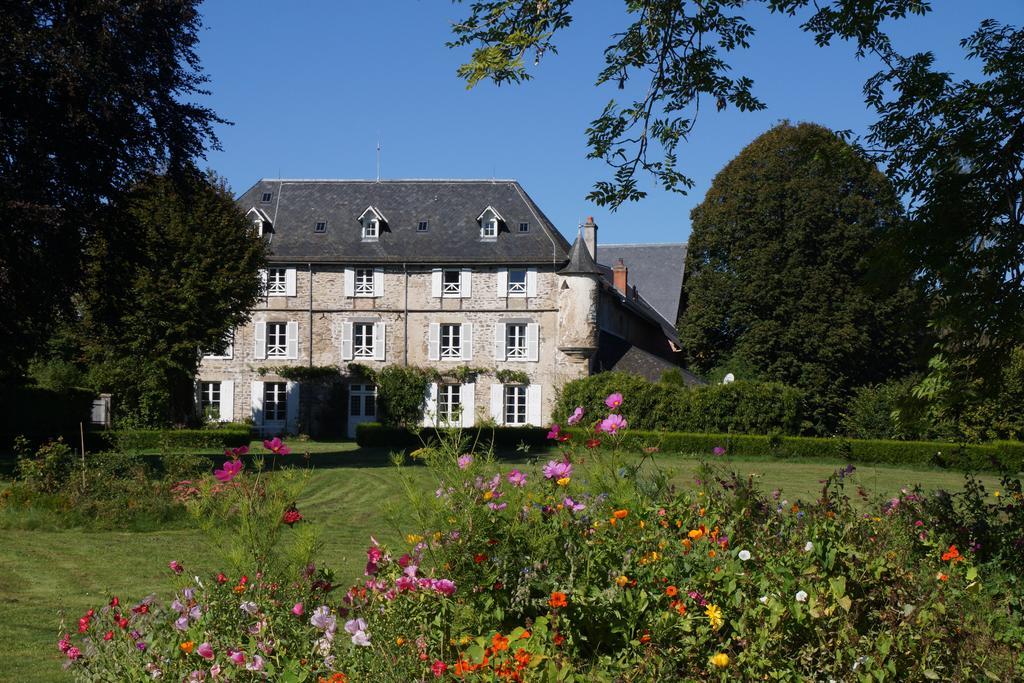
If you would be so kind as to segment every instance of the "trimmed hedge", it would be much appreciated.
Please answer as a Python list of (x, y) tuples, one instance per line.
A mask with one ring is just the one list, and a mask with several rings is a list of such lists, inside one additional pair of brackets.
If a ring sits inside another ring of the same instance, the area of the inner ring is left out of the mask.
[[(415, 431), (399, 427), (385, 426), (379, 423), (372, 422), (356, 425), (356, 440), (360, 447), (413, 450), (438, 440), (438, 431), (449, 431), (428, 427), (421, 428)], [(465, 439), (470, 443), (477, 441), (479, 446), (485, 448), (491, 445), (498, 450), (512, 450), (524, 442), (532, 448), (545, 448), (549, 443), (547, 439), (548, 429), (532, 427), (498, 427), (490, 428), (466, 428), (462, 430)]]
[[(710, 455), (716, 446), (726, 447), (727, 456), (770, 456), (782, 459), (815, 458), (833, 459), (865, 464), (915, 465), (935, 466), (963, 471), (974, 470), (999, 470), (998, 462), (1014, 471), (1024, 470), (1024, 442), (1005, 441), (988, 444), (957, 444), (936, 442), (880, 440), (728, 434), (718, 434), (642, 431), (628, 430), (622, 434), (621, 444), (625, 449), (639, 451), (645, 447), (657, 446), (661, 452)], [(572, 429), (574, 439), (583, 440), (593, 436), (590, 431)]]
[(108, 448), (123, 451), (132, 451), (174, 448), (194, 449), (211, 448), (231, 448), (249, 444), (252, 437), (250, 428), (246, 425), (238, 423), (231, 423), (226, 425), (202, 429), (137, 429), (111, 430), (102, 434)]

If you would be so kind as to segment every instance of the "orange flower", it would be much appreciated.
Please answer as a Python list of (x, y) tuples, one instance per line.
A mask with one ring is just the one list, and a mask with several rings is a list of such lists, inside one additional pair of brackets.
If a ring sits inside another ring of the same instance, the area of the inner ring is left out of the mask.
[(671, 585), (666, 588), (666, 595), (670, 597), (674, 597), (678, 594), (678, 590), (676, 586)]
[(936, 574), (936, 579), (944, 582), (948, 580), (948, 575), (944, 573), (940, 572)]
[(613, 511), (613, 516), (617, 519), (623, 519), (627, 517), (629, 513), (629, 511), (625, 509), (622, 509)]
[(709, 557), (714, 558), (716, 555), (716, 551), (714, 550), (710, 550), (708, 554), (709, 554)]
[(531, 635), (530, 631), (526, 630), (524, 630), (520, 636), (520, 639), (528, 639), (532, 636)]
[(495, 652), (503, 651), (508, 649), (508, 639), (499, 633), (495, 633), (492, 639), (492, 647)]
[(650, 642), (651, 638), (649, 632), (645, 631), (642, 635), (639, 641), (643, 644)]
[(686, 613), (686, 605), (681, 601), (674, 601), (670, 606), (678, 612), (679, 616), (684, 616)]
[(341, 672), (337, 672), (332, 674), (329, 678), (321, 677), (318, 678), (318, 683), (348, 683), (348, 676)]
[(567, 606), (567, 598), (565, 593), (559, 592), (552, 592), (549, 601), (549, 605), (553, 608), (561, 608)]
[(687, 552), (689, 552), (692, 546), (692, 541), (688, 538), (682, 540), (682, 544)]
[(955, 545), (951, 545), (947, 552), (943, 553), (942, 558), (943, 561), (947, 561), (956, 562), (963, 560), (963, 558)]
[(703, 529), (693, 529), (688, 532), (688, 537), (693, 540), (698, 540), (703, 537), (704, 533)]
[(184, 641), (179, 646), (180, 650), (187, 654), (191, 654), (194, 649), (194, 641)]
[(565, 643), (565, 637), (560, 633), (556, 633), (553, 638), (554, 645), (559, 647)]
[(530, 654), (522, 648), (519, 648), (516, 652), (514, 656), (515, 660), (519, 666), (526, 666), (529, 662), (531, 658)]

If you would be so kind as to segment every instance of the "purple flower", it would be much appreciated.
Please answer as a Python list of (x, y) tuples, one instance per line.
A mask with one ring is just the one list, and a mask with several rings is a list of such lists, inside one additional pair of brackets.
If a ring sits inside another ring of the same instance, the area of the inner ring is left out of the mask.
[(189, 624), (189, 620), (187, 616), (181, 616), (174, 622), (174, 626), (177, 630), (184, 631), (188, 629)]
[(721, 446), (715, 446), (712, 451), (713, 455), (718, 456), (722, 456), (726, 453), (726, 449)]
[(599, 426), (600, 431), (613, 435), (619, 433), (617, 432), (628, 427), (628, 421), (620, 415), (616, 414), (611, 414), (601, 422)]
[(517, 469), (513, 469), (507, 476), (507, 479), (510, 484), (517, 487), (523, 487), (526, 483), (526, 475)]
[(489, 508), (494, 511), (499, 511), (504, 509), (507, 507), (507, 503), (503, 502), (499, 503), (491, 502), (487, 504)]
[(457, 462), (459, 469), (465, 470), (470, 466), (473, 461), (472, 455), (467, 453), (459, 456)]
[(621, 393), (616, 392), (609, 395), (605, 400), (605, 404), (609, 409), (614, 410), (621, 406), (623, 401), (623, 397)]
[(584, 510), (586, 506), (584, 504), (575, 502), (571, 497), (566, 497), (563, 502), (563, 506), (573, 512), (578, 512)]
[(577, 406), (574, 411), (567, 421), (569, 425), (574, 425), (580, 422), (584, 415), (584, 410), (582, 406)]
[(224, 461), (223, 468), (215, 470), (214, 475), (217, 480), (226, 483), (230, 481), (242, 471), (244, 467), (243, 463), (239, 460)]
[(547, 439), (552, 440), (558, 440), (560, 437), (560, 425), (556, 423), (551, 425), (548, 435), (547, 433)]
[(559, 461), (551, 460), (543, 469), (544, 477), (550, 480), (552, 479), (556, 480), (570, 477), (572, 472), (572, 465), (567, 461)]
[(330, 614), (330, 608), (326, 606), (319, 606), (314, 611), (310, 621), (311, 625), (321, 630), (333, 632), (336, 628), (336, 618)]
[(367, 623), (361, 618), (346, 621), (344, 628), (347, 633), (354, 634), (358, 631), (366, 629)]

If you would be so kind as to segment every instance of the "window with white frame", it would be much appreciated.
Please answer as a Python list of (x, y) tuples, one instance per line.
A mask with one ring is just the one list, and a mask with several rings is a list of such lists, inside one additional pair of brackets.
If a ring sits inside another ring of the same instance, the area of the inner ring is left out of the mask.
[(362, 237), (366, 240), (377, 240), (379, 233), (379, 219), (371, 217), (366, 220), (364, 224)]
[(523, 425), (527, 423), (527, 387), (520, 385), (506, 385), (504, 388), (504, 424), (509, 425)]
[(284, 382), (266, 382), (264, 385), (263, 408), (264, 414), (263, 416), (264, 422), (284, 422), (287, 418), (287, 384)]
[(283, 268), (270, 268), (267, 272), (267, 295), (281, 295), (283, 296), (287, 294), (287, 269)]
[(498, 219), (492, 216), (483, 222), (481, 228), (481, 237), (486, 238), (496, 238), (498, 231)]
[(353, 356), (356, 358), (374, 358), (374, 324), (367, 322), (362, 323), (358, 322), (353, 324)]
[(200, 403), (201, 413), (204, 418), (211, 419), (216, 419), (220, 417), (221, 395), (221, 382), (202, 382), (201, 385)]
[(440, 359), (461, 359), (462, 355), (462, 326), (459, 324), (440, 324)]
[(510, 268), (508, 271), (508, 278), (507, 283), (508, 287), (507, 292), (508, 296), (527, 296), (527, 269), (523, 268)]
[(527, 345), (527, 323), (510, 323), (506, 325), (506, 357), (509, 359), (526, 359), (528, 354)]
[(287, 342), (287, 323), (283, 322), (268, 322), (266, 325), (266, 358), (286, 358), (288, 355)]
[(445, 269), (442, 273), (442, 295), (456, 297), (461, 296), (462, 288), (462, 271), (458, 269)]
[(374, 283), (374, 268), (356, 268), (354, 271), (355, 277), (354, 292), (355, 296), (374, 296), (375, 292)]
[(376, 417), (376, 407), (377, 389), (375, 385), (371, 384), (354, 384), (350, 386), (349, 414), (353, 417)]
[(451, 423), (455, 423), (460, 420), (462, 404), (461, 395), (461, 385), (457, 384), (443, 384), (438, 386), (437, 418), (439, 424), (446, 422)]

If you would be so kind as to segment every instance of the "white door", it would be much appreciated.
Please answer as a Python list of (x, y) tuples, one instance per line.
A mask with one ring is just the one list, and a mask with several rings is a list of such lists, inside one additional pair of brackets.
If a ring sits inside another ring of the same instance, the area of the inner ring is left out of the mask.
[(372, 384), (351, 384), (349, 390), (348, 437), (355, 438), (357, 425), (363, 423), (377, 421), (377, 388)]

